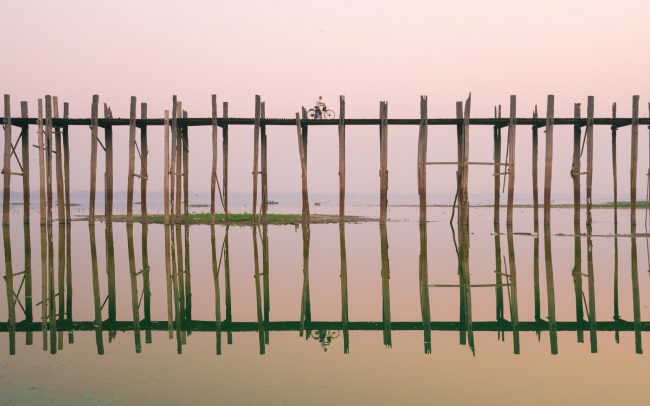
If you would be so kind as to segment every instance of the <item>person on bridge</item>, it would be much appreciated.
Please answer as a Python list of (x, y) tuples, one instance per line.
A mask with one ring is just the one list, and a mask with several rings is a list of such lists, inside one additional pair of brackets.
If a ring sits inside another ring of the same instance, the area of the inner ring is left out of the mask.
[(315, 114), (315, 118), (322, 118), (323, 112), (327, 111), (325, 102), (322, 96), (319, 96), (315, 104), (314, 110)]

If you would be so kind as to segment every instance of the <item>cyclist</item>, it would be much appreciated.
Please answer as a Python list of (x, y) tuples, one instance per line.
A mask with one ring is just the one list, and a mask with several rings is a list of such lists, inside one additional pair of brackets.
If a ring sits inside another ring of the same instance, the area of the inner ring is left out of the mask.
[(315, 118), (322, 118), (324, 112), (327, 110), (325, 102), (322, 96), (319, 96), (315, 104), (314, 108)]

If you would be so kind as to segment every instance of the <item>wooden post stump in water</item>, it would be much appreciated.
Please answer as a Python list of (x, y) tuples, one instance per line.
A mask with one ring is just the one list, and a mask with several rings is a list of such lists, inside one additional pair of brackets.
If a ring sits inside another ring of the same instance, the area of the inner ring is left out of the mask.
[[(21, 155), (22, 161), (23, 205), (23, 216), (25, 225), (30, 223), (30, 187), (29, 183), (30, 179), (29, 144), (29, 124), (24, 124), (21, 129)], [(21, 118), (28, 119), (28, 105), (26, 101), (21, 101)]]
[(510, 95), (510, 114), (508, 126), (508, 148), (509, 152), (508, 171), (508, 186), (507, 209), (507, 225), (512, 225), (513, 218), (514, 196), (515, 174), (515, 153), (516, 119), (516, 95)]
[(387, 150), (388, 120), (387, 115), (388, 107), (387, 102), (383, 101), (380, 104), (380, 130), (379, 134), (380, 144), (380, 217), (380, 223), (385, 224), (387, 217), (387, 202), (388, 180), (387, 157)]
[(420, 211), (419, 220), (421, 224), (426, 223), (426, 206), (427, 202), (426, 195), (426, 163), (427, 151), (428, 129), (428, 123), (427, 125), (428, 115), (427, 96), (420, 96), (420, 119), (418, 143), (418, 188)]
[(3, 170), (3, 225), (9, 225), (10, 195), (11, 171), (11, 167), (10, 163), (11, 157), (12, 139), (11, 128), (12, 130), (10, 104), (10, 96), (5, 93), (4, 98), (4, 147)]
[[(578, 225), (580, 224), (580, 220), (581, 184), (580, 176), (581, 168), (581, 125), (578, 123), (574, 124), (573, 141), (573, 160), (571, 174), (573, 181), (574, 209), (574, 223)], [(581, 103), (574, 103), (574, 119), (580, 119), (581, 115)]]
[[(96, 182), (97, 160), (98, 114), (99, 95), (93, 95), (91, 107), (91, 144), (90, 167), (90, 184), (89, 207), (89, 221), (94, 221), (95, 215), (95, 204)], [(47, 95), (46, 100), (47, 102)]]
[(638, 153), (638, 136), (639, 114), (639, 96), (634, 94), (633, 98), (631, 138), (631, 155), (630, 178), (630, 207), (631, 225), (636, 225), (636, 191), (637, 175)]
[(345, 211), (345, 96), (341, 95), (339, 100), (340, 104), (338, 131), (339, 149), (338, 147), (339, 157), (339, 169), (338, 173), (339, 177), (339, 215), (340, 221), (344, 221)]
[(592, 194), (593, 172), (593, 136), (594, 114), (594, 96), (588, 96), (587, 115), (586, 137), (587, 151), (587, 183), (586, 187), (587, 201), (587, 224), (592, 225)]
[(544, 188), (544, 224), (549, 226), (551, 218), (551, 195), (552, 173), (553, 147), (553, 137), (554, 115), (554, 95), (548, 95), (547, 100), (546, 134), (545, 153), (545, 165)]
[(136, 119), (136, 97), (132, 96), (130, 100), (129, 136), (128, 147), (128, 168), (127, 191), (127, 221), (131, 223), (133, 212), (133, 192), (135, 171), (135, 151)]
[[(140, 128), (140, 136), (141, 141), (140, 146), (140, 157), (141, 167), (140, 171), (141, 189), (141, 211), (142, 221), (146, 223), (148, 214), (147, 203), (147, 193), (148, 171), (148, 150), (147, 127), (144, 123)], [(147, 118), (147, 103), (141, 103), (141, 118), (146, 121)]]

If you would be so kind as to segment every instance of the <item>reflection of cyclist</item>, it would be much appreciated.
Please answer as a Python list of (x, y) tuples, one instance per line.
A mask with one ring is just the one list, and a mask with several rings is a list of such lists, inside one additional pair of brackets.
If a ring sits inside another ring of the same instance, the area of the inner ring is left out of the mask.
[(326, 111), (326, 105), (324, 100), (322, 96), (319, 96), (314, 106), (315, 118), (322, 118), (322, 112)]

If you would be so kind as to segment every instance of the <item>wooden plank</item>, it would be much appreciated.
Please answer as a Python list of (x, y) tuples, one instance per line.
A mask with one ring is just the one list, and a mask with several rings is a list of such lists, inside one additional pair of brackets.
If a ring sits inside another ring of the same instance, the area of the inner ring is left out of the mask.
[[(30, 173), (29, 150), (30, 147), (29, 142), (29, 124), (24, 124), (21, 129), (21, 157), (23, 165), (23, 180), (22, 178), (23, 186), (23, 214), (24, 224), (29, 224), (30, 220)], [(28, 103), (25, 101), (21, 101), (21, 118), (25, 119), (28, 118)]]
[(639, 115), (639, 95), (633, 95), (631, 138), (631, 155), (630, 178), (630, 208), (631, 224), (636, 226), (636, 203), (637, 199), (636, 194), (638, 155), (638, 137)]
[(387, 219), (387, 202), (388, 180), (387, 157), (387, 150), (388, 146), (387, 141), (388, 130), (387, 117), (388, 106), (386, 101), (382, 101), (380, 104), (380, 130), (379, 134), (380, 142), (380, 223), (384, 224)]
[(259, 149), (260, 127), (261, 103), (261, 99), (259, 95), (255, 95), (255, 120), (254, 124), (253, 161), (252, 175), (253, 181), (252, 212), (253, 223), (257, 221), (257, 200), (259, 164)]
[[(165, 109), (164, 114), (164, 194), (163, 198), (164, 202), (164, 224), (167, 225), (169, 224), (170, 205), (170, 196), (169, 192), (170, 184), (170, 176), (169, 137), (169, 111)], [(168, 243), (166, 240), (166, 250)], [(166, 259), (168, 256), (166, 254)]]
[(45, 160), (43, 118), (43, 100), (38, 98), (38, 111), (37, 134), (39, 157), (39, 204), (40, 224), (43, 225), (46, 223), (46, 204), (45, 181)]
[(94, 221), (95, 215), (95, 203), (96, 183), (97, 161), (98, 114), (99, 95), (93, 95), (91, 109), (91, 145), (90, 168), (90, 186), (89, 209), (89, 221)]
[[(64, 184), (65, 206), (65, 218), (68, 223), (71, 221), (71, 213), (70, 190), (70, 160), (69, 137), (69, 126), (65, 125), (62, 130), (63, 154), (64, 161), (63, 159)], [(69, 119), (69, 103), (64, 101), (63, 114), (64, 119)], [(68, 233), (65, 238), (69, 238)]]
[[(65, 223), (65, 207), (64, 186), (63, 171), (62, 136), (60, 127), (55, 127), (55, 136), (56, 152), (57, 150), (55, 165), (57, 200), (57, 211), (59, 223)], [(53, 96), (53, 115), (54, 119), (59, 119), (59, 107), (58, 96)]]
[(52, 192), (52, 99), (50, 95), (46, 95), (45, 100), (46, 122), (46, 131), (45, 135), (46, 145), (46, 179), (47, 201), (47, 222), (52, 223), (52, 201), (53, 197)]
[(308, 187), (307, 178), (307, 166), (305, 148), (302, 131), (303, 131), (301, 124), (300, 115), (299, 113), (296, 113), (296, 121), (298, 141), (298, 146), (301, 169), (302, 203), (302, 219), (303, 223), (308, 222), (310, 214), (309, 209)]
[[(113, 202), (113, 133), (112, 126), (108, 125), (104, 126), (105, 144), (105, 217), (107, 222), (112, 222)], [(110, 108), (104, 102), (104, 119), (112, 118), (112, 113)]]
[[(228, 125), (224, 123), (222, 131), (222, 138), (223, 164), (222, 173), (223, 191), (222, 189), (223, 197), (223, 207), (227, 219), (228, 213)], [(222, 107), (224, 119), (228, 119), (228, 102), (224, 102)]]
[(344, 221), (345, 211), (345, 159), (345, 96), (341, 95), (339, 99), (340, 105), (338, 132), (338, 137), (339, 143), (338, 147), (339, 155), (339, 169), (338, 173), (339, 177), (339, 213), (340, 221)]
[[(538, 182), (538, 127), (533, 124), (532, 131), (532, 177), (533, 199), (533, 209), (534, 225), (537, 225), (539, 222), (539, 205)], [(536, 104), (533, 114), (534, 119), (538, 119), (538, 112)], [(499, 178), (498, 175), (495, 179)]]
[(507, 225), (512, 225), (513, 217), (514, 197), (515, 175), (515, 149), (516, 141), (515, 143), (516, 129), (516, 95), (510, 95), (510, 114), (508, 122), (508, 148), (509, 152), (508, 179), (507, 213)]
[[(260, 138), (261, 152), (260, 160), (261, 168), (260, 167), (261, 175), (261, 211), (262, 219), (265, 223), (267, 219), (268, 203), (268, 177), (267, 154), (267, 139), (266, 126), (262, 124), (260, 128), (261, 140)], [(265, 102), (261, 102), (261, 118), (265, 120)]]
[(127, 191), (127, 221), (131, 223), (133, 214), (133, 195), (134, 181), (135, 159), (135, 152), (136, 120), (136, 97), (131, 95), (130, 102), (130, 117), (128, 149), (128, 168)]
[(4, 96), (4, 116), (5, 120), (4, 131), (4, 144), (3, 167), (3, 225), (9, 225), (10, 197), (11, 171), (11, 166), (12, 132), (11, 116), (10, 99), (10, 95), (6, 94)]
[(218, 134), (217, 109), (217, 98), (214, 94), (211, 96), (212, 108), (211, 112), (212, 114), (212, 161), (210, 185), (211, 194), (210, 203), (211, 224), (214, 224), (216, 210), (216, 198), (215, 194), (216, 192), (217, 170), (217, 138)]
[[(140, 127), (140, 159), (141, 167), (140, 171), (141, 191), (141, 211), (142, 221), (146, 223), (148, 214), (147, 203), (147, 194), (148, 172), (148, 150), (147, 127), (145, 124)], [(147, 120), (147, 103), (141, 103), (141, 118)]]
[(593, 173), (593, 152), (594, 148), (593, 143), (593, 131), (594, 109), (594, 96), (588, 96), (587, 115), (586, 137), (587, 151), (587, 183), (586, 187), (587, 201), (587, 224), (592, 224), (592, 195)]
[(554, 113), (554, 95), (548, 95), (547, 98), (546, 133), (545, 152), (545, 164), (544, 187), (544, 224), (549, 226), (551, 219), (551, 197), (552, 175), (553, 147)]
[(427, 96), (420, 96), (420, 117), (421, 121), (419, 129), (418, 144), (418, 189), (420, 209), (419, 216), (419, 220), (421, 224), (426, 223), (426, 206), (427, 202), (426, 193), (426, 166), (427, 152), (428, 130), (427, 122), (428, 116)]
[[(497, 126), (493, 127), (494, 146), (493, 150), (494, 164), (494, 173), (499, 173), (501, 165), (501, 128)], [(494, 224), (500, 224), (500, 176), (494, 176)], [(501, 105), (498, 105), (498, 111), (496, 105), (494, 113), (495, 118), (501, 118)]]
[[(616, 225), (618, 221), (617, 213), (618, 209), (617, 176), (617, 144), (616, 140), (617, 136), (617, 127), (612, 124), (611, 129), (612, 160), (613, 186), (614, 212), (614, 224)], [(612, 118), (616, 120), (616, 103), (612, 103)]]
[[(573, 181), (574, 211), (574, 224), (580, 225), (580, 222), (581, 184), (580, 174), (581, 168), (581, 127), (578, 123), (574, 125), (573, 140), (573, 160), (571, 174)], [(574, 118), (579, 119), (581, 115), (581, 103), (574, 103)]]

